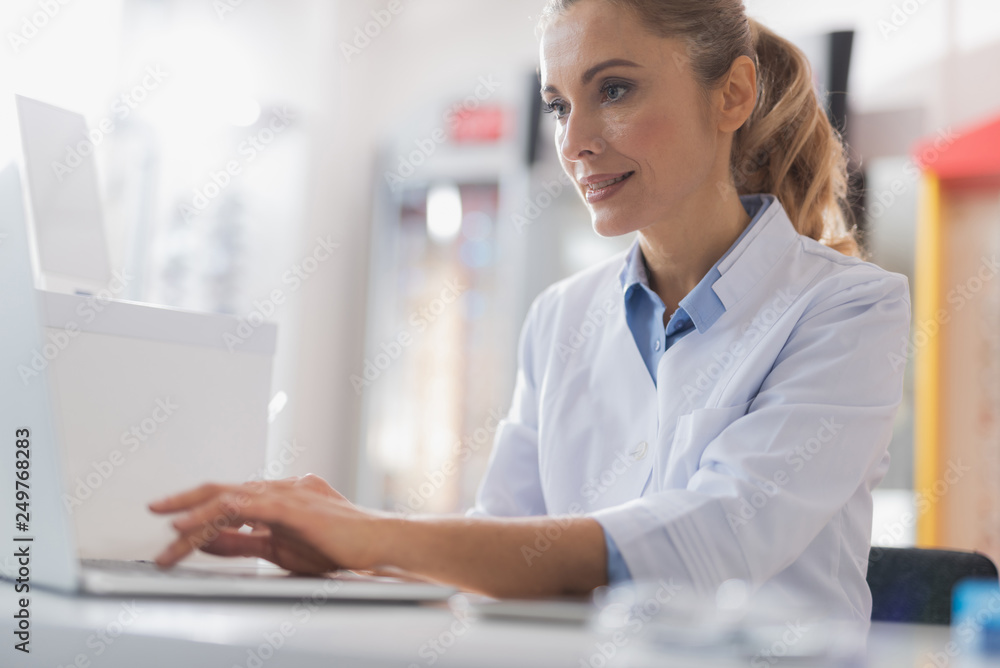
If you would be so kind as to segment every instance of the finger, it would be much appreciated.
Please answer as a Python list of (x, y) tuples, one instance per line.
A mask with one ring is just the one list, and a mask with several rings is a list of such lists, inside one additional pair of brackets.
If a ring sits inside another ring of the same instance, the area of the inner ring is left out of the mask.
[(388, 577), (410, 582), (434, 582), (415, 573), (392, 566), (375, 566), (367, 572), (377, 576)]
[(271, 492), (257, 495), (240, 492), (225, 492), (201, 505), (193, 509), (187, 514), (176, 518), (172, 523), (173, 527), (181, 533), (192, 533), (207, 529), (215, 529), (215, 534), (227, 527), (238, 527), (246, 523), (252, 522), (270, 526), (286, 524), (295, 519), (295, 514), (287, 512), (286, 495), (272, 489)]
[(174, 528), (182, 533), (190, 532), (205, 526), (213, 526), (218, 530), (231, 526), (239, 527), (251, 518), (241, 517), (241, 511), (252, 497), (245, 493), (236, 493), (224, 492), (190, 509), (188, 513), (175, 518), (171, 523)]
[(187, 509), (200, 504), (230, 488), (224, 485), (213, 483), (207, 483), (195, 488), (148, 503), (149, 510), (159, 513), (169, 513)]
[[(232, 534), (250, 536), (250, 534), (239, 534), (237, 529), (232, 527), (218, 524), (208, 524), (186, 532), (181, 532), (177, 538), (155, 558), (156, 563), (164, 568), (174, 565), (196, 549), (203, 549), (224, 534)], [(270, 540), (267, 536), (257, 534), (256, 538), (260, 540)]]
[(205, 552), (221, 556), (266, 557), (270, 554), (270, 537), (259, 534), (243, 534), (224, 530), (217, 538), (203, 545), (200, 549)]
[(269, 528), (264, 523), (255, 521), (245, 521), (244, 525), (250, 528), (252, 533), (265, 532), (269, 532)]
[(174, 565), (194, 550), (196, 548), (188, 541), (186, 536), (181, 536), (168, 545), (162, 552), (155, 557), (155, 562), (162, 567), (169, 567)]
[(200, 548), (204, 552), (221, 556), (240, 557), (259, 557), (290, 571), (298, 573), (313, 574), (325, 573), (337, 569), (324, 556), (317, 554), (307, 545), (287, 546), (285, 555), (279, 559), (272, 539), (238, 533), (227, 530), (221, 533), (218, 538), (204, 545)]
[(165, 566), (174, 564), (195, 549), (199, 549), (216, 538), (229, 527), (240, 526), (246, 522), (258, 522), (271, 525), (287, 524), (297, 516), (289, 511), (282, 495), (275, 490), (268, 494), (253, 495), (244, 493), (226, 492), (194, 509), (189, 513), (174, 520), (172, 524), (181, 535), (156, 558), (157, 563)]

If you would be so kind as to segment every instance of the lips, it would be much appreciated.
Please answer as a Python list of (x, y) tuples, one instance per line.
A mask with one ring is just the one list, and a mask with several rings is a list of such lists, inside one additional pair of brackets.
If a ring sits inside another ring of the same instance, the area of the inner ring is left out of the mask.
[(601, 174), (590, 176), (580, 180), (581, 185), (585, 186), (584, 197), (588, 203), (593, 204), (606, 201), (615, 196), (625, 188), (629, 179), (636, 172), (632, 171), (620, 174)]
[[(619, 183), (634, 174), (634, 172), (627, 172), (616, 177), (602, 178), (601, 176), (593, 177), (589, 177), (583, 180), (582, 182), (590, 192), (595, 192)], [(591, 180), (596, 178), (602, 180)]]
[(609, 186), (624, 180), (629, 175), (624, 175), (616, 179), (605, 181), (596, 184), (592, 184), (588, 187), (593, 190), (598, 190)]

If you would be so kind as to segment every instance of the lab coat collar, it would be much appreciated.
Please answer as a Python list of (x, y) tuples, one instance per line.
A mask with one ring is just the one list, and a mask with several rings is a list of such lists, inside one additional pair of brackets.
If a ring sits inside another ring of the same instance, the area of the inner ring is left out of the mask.
[(799, 239), (801, 235), (796, 230), (779, 200), (773, 195), (763, 195), (773, 200), (756, 224), (726, 258), (719, 263), (718, 269), (722, 275), (713, 285), (713, 289), (728, 311), (740, 301), (767, 273), (773, 269), (792, 243)]
[[(773, 194), (742, 195), (741, 199), (755, 217), (745, 233), (712, 268), (706, 278), (718, 271), (722, 275), (712, 280), (711, 286), (700, 284), (679, 303), (679, 310), (683, 310), (703, 334), (721, 315), (735, 304), (762, 278), (798, 235), (782, 206)], [(617, 277), (624, 297), (628, 296), (629, 289), (636, 285), (649, 286), (648, 277), (637, 237), (627, 252)], [(713, 293), (701, 294), (698, 290), (710, 287)], [(713, 303), (715, 295), (720, 301)], [(762, 210), (759, 217), (755, 215)]]

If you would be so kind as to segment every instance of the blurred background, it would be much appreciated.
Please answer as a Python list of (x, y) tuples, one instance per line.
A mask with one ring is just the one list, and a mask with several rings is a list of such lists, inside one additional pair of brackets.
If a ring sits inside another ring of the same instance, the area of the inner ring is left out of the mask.
[[(497, 420), (507, 412), (514, 380), (517, 336), (529, 303), (545, 286), (627, 247), (633, 238), (603, 239), (591, 230), (587, 210), (562, 179), (552, 143), (553, 120), (539, 117), (535, 26), (543, 0), (77, 0), (5, 0), (0, 16), (5, 42), (0, 51), (0, 161), (15, 159), (19, 151), (12, 92), (85, 113), (90, 128), (112, 128), (91, 136), (98, 162), (112, 266), (136, 275), (123, 298), (278, 323), (270, 444), (272, 454), (291, 441), (297, 454), (283, 474), (317, 473), (360, 504), (406, 512), (459, 512), (470, 506), (487, 461)], [(817, 91), (850, 144), (854, 183), (865, 190), (855, 207), (874, 263), (909, 276), (912, 290), (922, 289), (917, 262), (922, 194), (932, 160), (916, 152), (919, 142), (971, 132), (1000, 117), (1000, 5), (994, 0), (842, 0), (836, 3), (780, 0), (746, 0), (749, 13), (805, 49), (813, 64)], [(892, 466), (878, 493), (874, 540), (881, 544), (913, 544), (922, 517), (916, 406), (913, 355), (907, 355), (906, 390), (891, 446)], [(998, 288), (979, 292), (982, 384), (955, 386), (949, 395), (957, 405), (981, 404), (979, 438), (997, 443)], [(1000, 217), (988, 207), (977, 209), (986, 242), (995, 244)], [(922, 542), (993, 544), (1000, 522), (968, 539), (927, 538)], [(1000, 189), (982, 195), (1000, 207)]]

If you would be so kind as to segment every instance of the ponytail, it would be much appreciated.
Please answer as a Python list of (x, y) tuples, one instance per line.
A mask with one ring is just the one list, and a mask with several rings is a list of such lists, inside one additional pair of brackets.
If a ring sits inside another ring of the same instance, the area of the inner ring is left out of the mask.
[(758, 102), (748, 121), (735, 133), (731, 163), (735, 186), (740, 194), (763, 192), (775, 194), (782, 204), (799, 233), (816, 240), (846, 255), (863, 257), (848, 199), (847, 152), (842, 140), (819, 103), (814, 90), (809, 62), (800, 49), (753, 19), (749, 19), (758, 65)]

